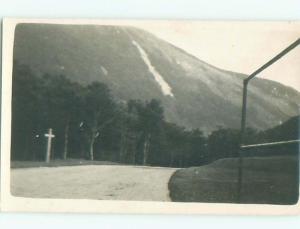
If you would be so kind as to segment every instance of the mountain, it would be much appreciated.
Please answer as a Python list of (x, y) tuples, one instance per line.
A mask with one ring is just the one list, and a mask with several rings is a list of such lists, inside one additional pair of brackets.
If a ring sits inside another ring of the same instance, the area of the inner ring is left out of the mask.
[(299, 132), (300, 134), (300, 117), (299, 115), (289, 119), (280, 125), (274, 127), (263, 132), (261, 133), (265, 136), (264, 137), (269, 139), (269, 141), (283, 141), (300, 139)]
[[(30, 66), (36, 74), (63, 74), (75, 81), (85, 84), (95, 81), (105, 82), (111, 89), (115, 97), (121, 100), (136, 99), (144, 100), (154, 98), (160, 99), (165, 109), (166, 119), (189, 128), (201, 128), (206, 134), (220, 126), (235, 128), (239, 128), (242, 96), (242, 81), (246, 76), (242, 74), (226, 71), (215, 67), (200, 60), (188, 53), (156, 37), (150, 33), (134, 27), (116, 26), (82, 25), (25, 24), (18, 24), (15, 31), (14, 54), (14, 60)], [(266, 129), (277, 125), (291, 117), (299, 114), (300, 93), (293, 89), (272, 81), (257, 78), (250, 82), (248, 94), (247, 125), (259, 129)]]

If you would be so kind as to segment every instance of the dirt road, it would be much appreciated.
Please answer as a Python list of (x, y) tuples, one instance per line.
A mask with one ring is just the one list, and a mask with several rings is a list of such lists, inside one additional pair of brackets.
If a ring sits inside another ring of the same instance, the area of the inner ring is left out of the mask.
[(87, 166), (79, 166), (57, 167), (50, 168), (48, 167), (19, 169), (12, 169), (11, 176), (12, 180), (11, 184), (12, 194), (16, 196), (26, 197), (49, 198), (99, 199), (106, 200), (135, 200), (170, 201), (168, 186), (168, 182), (171, 176), (177, 169), (171, 168), (136, 166), (108, 165), (89, 165)]

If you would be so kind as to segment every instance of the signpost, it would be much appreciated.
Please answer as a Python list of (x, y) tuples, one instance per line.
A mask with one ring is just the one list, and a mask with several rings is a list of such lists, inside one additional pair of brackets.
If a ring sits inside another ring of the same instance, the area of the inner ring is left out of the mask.
[(48, 138), (47, 143), (46, 159), (46, 163), (49, 163), (50, 162), (51, 154), (51, 146), (52, 138), (53, 138), (56, 136), (52, 134), (52, 128), (51, 128), (47, 131), (49, 132), (44, 135), (44, 136)]

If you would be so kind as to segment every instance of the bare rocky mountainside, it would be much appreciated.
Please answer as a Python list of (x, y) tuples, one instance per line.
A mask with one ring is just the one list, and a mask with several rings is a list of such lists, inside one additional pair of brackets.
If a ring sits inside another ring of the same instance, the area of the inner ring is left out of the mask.
[[(154, 36), (148, 32), (132, 27), (110, 26), (78, 25), (24, 24), (18, 24), (15, 33), (14, 59), (19, 62), (30, 66), (37, 75), (50, 74), (62, 74), (75, 81), (85, 84), (95, 81), (105, 82), (111, 89), (115, 97), (120, 100), (137, 99), (145, 100), (155, 98), (161, 100), (165, 110), (165, 115), (167, 120), (189, 128), (199, 128), (207, 134), (219, 126), (234, 128), (239, 128), (242, 96), (242, 81), (245, 75), (219, 69)], [(249, 84), (248, 99), (248, 125), (258, 129), (266, 129), (278, 125), (291, 117), (299, 114), (300, 93), (293, 89), (272, 81), (261, 79), (255, 79)]]

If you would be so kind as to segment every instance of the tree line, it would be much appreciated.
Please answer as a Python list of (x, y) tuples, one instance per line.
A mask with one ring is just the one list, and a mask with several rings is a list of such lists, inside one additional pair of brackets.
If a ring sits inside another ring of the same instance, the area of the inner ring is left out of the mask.
[[(154, 98), (148, 101), (135, 100), (121, 101), (114, 98), (108, 86), (99, 82), (94, 82), (88, 85), (83, 85), (71, 81), (63, 75), (53, 75), (45, 74), (37, 77), (28, 66), (14, 62), (12, 92), (12, 135), (11, 154), (12, 160), (44, 160), (46, 148), (46, 139), (44, 135), (49, 128), (53, 129), (55, 136), (52, 147), (52, 159), (82, 158), (90, 160), (104, 160), (130, 164), (183, 167), (202, 165), (217, 159), (227, 157), (234, 157), (238, 155), (239, 130), (220, 128), (212, 133), (206, 137), (200, 129), (190, 130), (165, 120), (163, 107), (160, 101)], [(257, 142), (262, 139), (268, 139), (270, 134), (262, 134), (252, 129), (247, 129), (247, 136), (248, 142)]]

